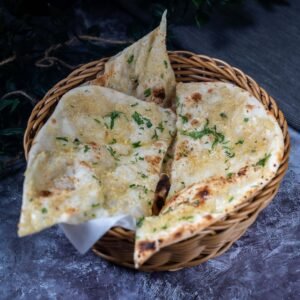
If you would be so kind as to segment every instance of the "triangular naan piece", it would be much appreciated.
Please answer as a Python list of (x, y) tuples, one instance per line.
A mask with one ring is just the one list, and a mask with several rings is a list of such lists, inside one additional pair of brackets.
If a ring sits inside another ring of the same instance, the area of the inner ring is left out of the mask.
[(22, 236), (33, 233), (60, 222), (78, 224), (93, 218), (129, 214), (136, 218), (146, 215), (150, 215), (154, 197), (154, 192), (158, 182), (163, 158), (174, 133), (175, 123), (175, 115), (171, 110), (162, 108), (153, 103), (148, 103), (116, 91), (107, 88), (95, 86), (87, 86), (74, 89), (63, 96), (52, 115), (37, 135), (30, 151), (24, 186), (22, 211), (19, 227), (19, 235)]
[(144, 219), (137, 231), (135, 250), (135, 262), (137, 267), (144, 263), (147, 259), (161, 248), (192, 236), (196, 234), (206, 227), (234, 210), (236, 206), (245, 201), (270, 181), (277, 171), (283, 156), (284, 145), (282, 132), (274, 117), (266, 111), (261, 103), (247, 92), (231, 84), (217, 82), (215, 83), (198, 83), (178, 84), (177, 91), (177, 134), (174, 158), (171, 171), (171, 187), (166, 204), (158, 217), (148, 217)]
[(154, 102), (166, 107), (174, 95), (176, 82), (174, 72), (170, 63), (166, 47), (166, 11), (162, 17), (160, 26), (109, 60), (105, 65), (105, 71), (103, 75), (92, 82), (92, 84), (97, 84), (108, 87), (149, 102)]

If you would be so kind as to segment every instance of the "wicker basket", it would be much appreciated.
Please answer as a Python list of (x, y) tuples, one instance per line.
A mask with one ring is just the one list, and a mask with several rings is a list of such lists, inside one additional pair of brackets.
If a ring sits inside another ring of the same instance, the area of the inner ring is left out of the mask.
[[(283, 159), (275, 177), (261, 190), (253, 197), (224, 219), (210, 226), (197, 235), (162, 249), (147, 261), (139, 270), (145, 271), (171, 271), (186, 267), (194, 266), (220, 255), (228, 249), (246, 230), (256, 219), (260, 211), (266, 207), (276, 194), (282, 179), (287, 169), (290, 146), (290, 142), (286, 120), (273, 99), (254, 80), (237, 69), (220, 60), (184, 51), (168, 52), (178, 82), (207, 81), (218, 81), (231, 82), (248, 91), (263, 103), (266, 109), (274, 115), (283, 132), (285, 146)], [(24, 138), (24, 146), (26, 159), (34, 137), (52, 113), (61, 96), (71, 89), (85, 82), (95, 78), (97, 74), (102, 72), (107, 58), (98, 61), (94, 61), (82, 66), (73, 72), (66, 78), (56, 84), (34, 108), (28, 122)], [(93, 246), (93, 251), (98, 255), (114, 263), (128, 267), (133, 268), (134, 232), (116, 226), (108, 232)]]

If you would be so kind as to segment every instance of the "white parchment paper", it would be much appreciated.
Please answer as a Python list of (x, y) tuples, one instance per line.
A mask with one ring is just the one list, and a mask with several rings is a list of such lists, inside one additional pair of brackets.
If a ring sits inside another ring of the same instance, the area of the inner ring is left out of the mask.
[(131, 230), (136, 230), (136, 221), (132, 216), (128, 215), (119, 215), (119, 216), (100, 218), (91, 220), (81, 224), (76, 225), (63, 223), (59, 225), (68, 239), (77, 250), (82, 254), (86, 253), (90, 249), (110, 228), (118, 226)]

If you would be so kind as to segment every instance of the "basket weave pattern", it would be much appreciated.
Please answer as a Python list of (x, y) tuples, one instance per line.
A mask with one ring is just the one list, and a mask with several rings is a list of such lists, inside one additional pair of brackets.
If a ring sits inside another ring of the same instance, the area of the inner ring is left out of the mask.
[[(210, 226), (197, 235), (162, 249), (147, 261), (139, 270), (145, 271), (157, 271), (176, 270), (181, 268), (194, 266), (220, 255), (228, 249), (247, 229), (256, 219), (260, 211), (266, 207), (274, 197), (288, 166), (288, 160), (290, 148), (290, 142), (286, 120), (273, 99), (250, 77), (246, 75), (240, 70), (229, 65), (223, 61), (185, 51), (168, 52), (178, 82), (213, 81), (230, 82), (246, 90), (262, 102), (266, 109), (273, 114), (282, 130), (284, 138), (284, 157), (275, 177), (261, 190), (253, 197), (238, 207), (238, 209), (221, 220)], [(24, 138), (24, 147), (26, 158), (36, 134), (50, 116), (59, 100), (63, 94), (85, 82), (96, 78), (97, 74), (101, 73), (108, 58), (97, 60), (84, 65), (74, 71), (67, 77), (55, 85), (34, 108), (29, 119)], [(134, 232), (117, 227), (110, 230), (94, 245), (93, 250), (96, 254), (114, 263), (133, 268)]]

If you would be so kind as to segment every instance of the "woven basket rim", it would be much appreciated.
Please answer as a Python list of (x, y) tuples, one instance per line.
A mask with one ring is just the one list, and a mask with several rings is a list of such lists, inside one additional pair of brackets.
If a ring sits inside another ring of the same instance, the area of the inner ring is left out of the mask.
[[(244, 218), (245, 210), (252, 208), (251, 205), (256, 206), (253, 215), (249, 214), (250, 226), (255, 220), (260, 211), (267, 206), (275, 195), (279, 187), (281, 181), (287, 169), (290, 149), (290, 140), (286, 121), (283, 114), (279, 109), (274, 99), (249, 76), (239, 69), (231, 66), (222, 60), (204, 55), (196, 54), (189, 51), (168, 51), (173, 68), (178, 65), (179, 67), (174, 70), (177, 76), (187, 76), (189, 81), (195, 78), (195, 81), (213, 81), (214, 76), (222, 76), (220, 81), (231, 82), (247, 90), (263, 104), (266, 110), (270, 111), (276, 119), (284, 135), (284, 156), (276, 174), (270, 182), (254, 196), (245, 201), (223, 219), (216, 222), (202, 231), (203, 239), (211, 235), (218, 234), (227, 226), (231, 228)], [(33, 109), (29, 118), (23, 141), (25, 156), (27, 158), (33, 139), (39, 130), (50, 116), (53, 110), (61, 97), (69, 90), (85, 82), (95, 78), (103, 68), (105, 63), (110, 57), (93, 61), (83, 65), (71, 72), (67, 77), (55, 84), (37, 104)], [(237, 238), (233, 241), (220, 248), (218, 252), (196, 260), (195, 258), (187, 262), (172, 264), (164, 263), (163, 265), (147, 263), (140, 269), (144, 271), (163, 270), (174, 270), (199, 264), (226, 251)], [(106, 236), (113, 240), (120, 240), (132, 243), (134, 238), (134, 231), (128, 230), (121, 227), (113, 227), (107, 233), (103, 239), (105, 240)], [(93, 249), (95, 253), (115, 263), (131, 268), (134, 266), (129, 262), (123, 262), (117, 259), (113, 255), (100, 252), (96, 244)], [(186, 77), (179, 77), (184, 82)], [(180, 244), (187, 241), (185, 240), (175, 244)], [(159, 251), (163, 252), (165, 248)], [(188, 70), (184, 71), (187, 66)], [(260, 201), (257, 205), (256, 201)], [(192, 237), (186, 240), (193, 239)]]

